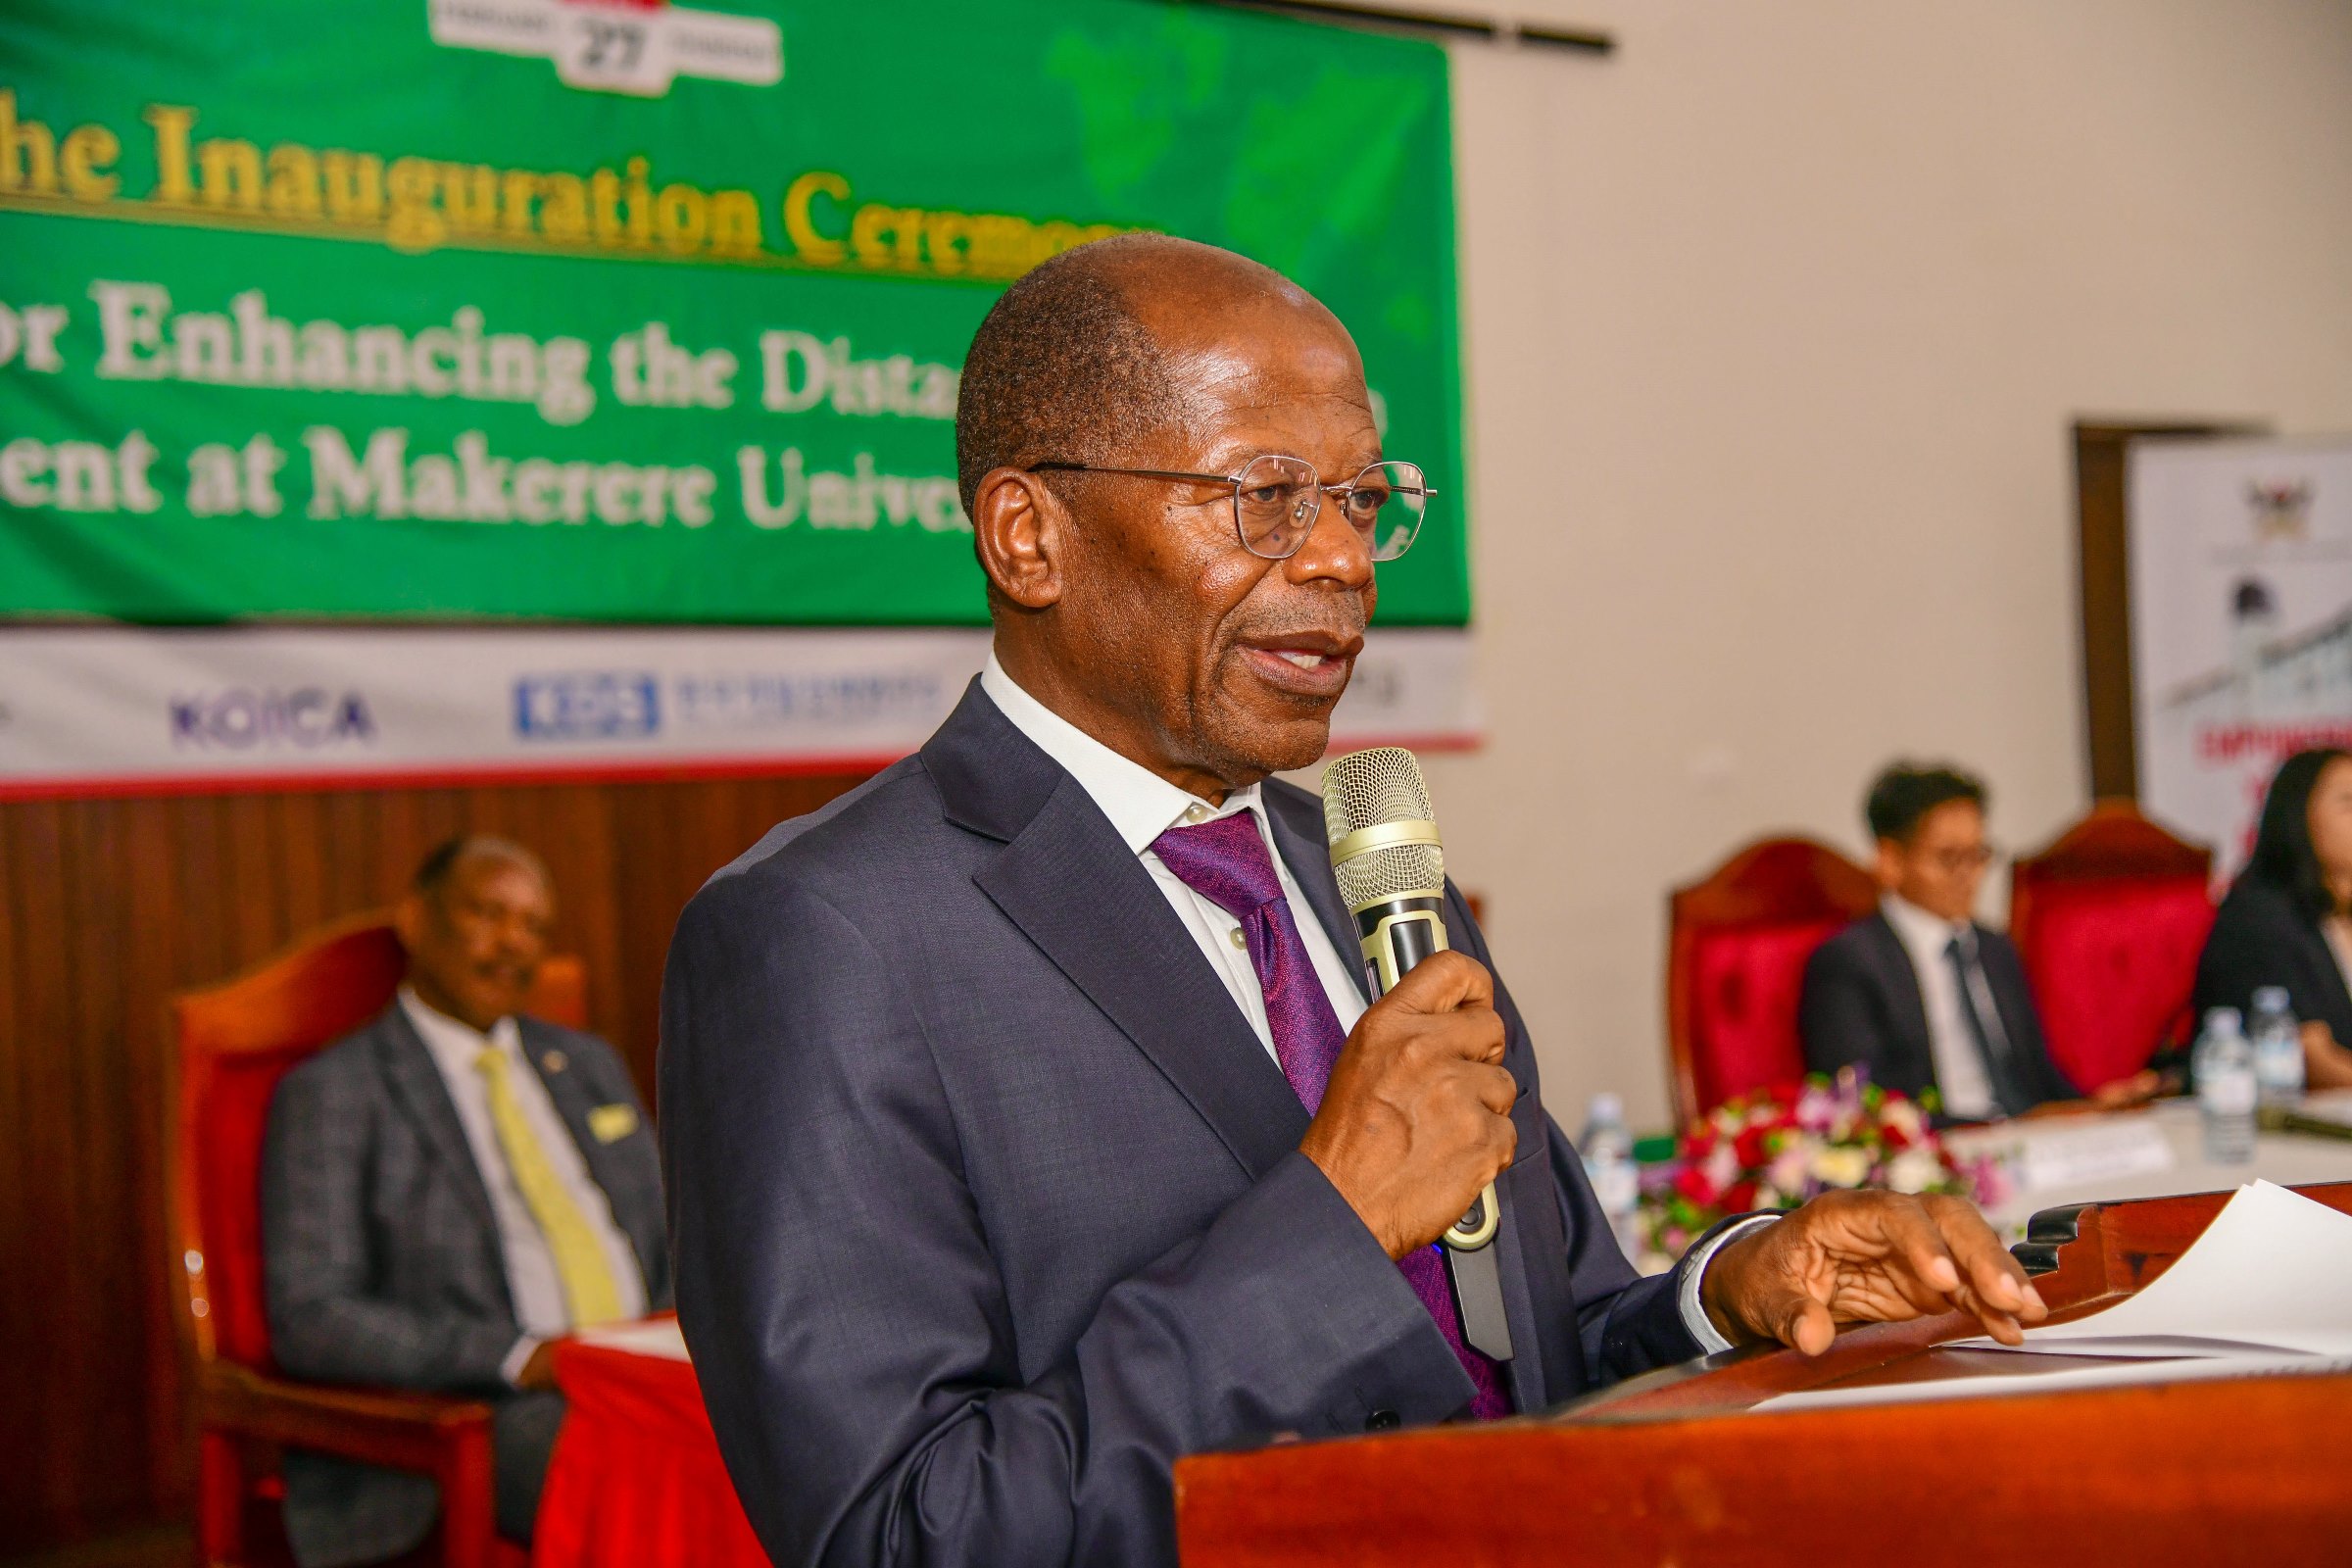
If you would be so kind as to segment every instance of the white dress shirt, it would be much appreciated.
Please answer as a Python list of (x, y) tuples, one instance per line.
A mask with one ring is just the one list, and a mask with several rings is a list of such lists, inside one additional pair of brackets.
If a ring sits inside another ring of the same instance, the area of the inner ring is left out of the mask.
[[(980, 677), (982, 690), (1014, 726), (1070, 774), (1102, 811), (1131, 852), (1137, 855), (1278, 1066), (1260, 985), (1234, 918), (1179, 879), (1148, 847), (1162, 831), (1249, 811), (1266, 845), (1310, 958), (1344, 1031), (1351, 1030), (1367, 1007), (1364, 994), (1289, 869), (1272, 838), (1257, 784), (1229, 792), (1222, 806), (1210, 806), (1102, 743), (1042, 704), (1011, 679), (991, 651)], [(1679, 1298), (1684, 1322), (1709, 1353), (1731, 1348), (1705, 1315), (1696, 1285), (1715, 1250), (1748, 1228), (1740, 1225), (1721, 1235), (1690, 1260)]]
[[(1983, 1051), (1963, 1009), (1959, 979), (1947, 954), (1948, 945), (1958, 937), (1966, 947), (1975, 944), (1974, 928), (1967, 922), (1953, 922), (1932, 913), (1892, 893), (1883, 898), (1882, 910), (1907, 952), (1919, 985), (1928, 1020), (1932, 1060), (1944, 1112), (1957, 1118), (1980, 1119), (2000, 1115)], [(1975, 998), (1981, 1017), (1993, 1005), (1989, 994)], [(1997, 1028), (1997, 1012), (1990, 1015)]]
[(1267, 848), (1309, 956), (1344, 1032), (1350, 1030), (1367, 1007), (1366, 997), (1291, 873), (1271, 836), (1257, 784), (1230, 792), (1222, 806), (1211, 806), (1102, 744), (1031, 697), (1005, 673), (992, 651), (980, 676), (983, 690), (1011, 723), (1073, 776), (1110, 822), (1130, 851), (1137, 855), (1279, 1067), (1259, 983), (1234, 917), (1180, 880), (1149, 847), (1162, 832), (1249, 811)]
[(500, 1019), (487, 1035), (428, 1005), (405, 984), (398, 994), (399, 1004), (430, 1053), (453, 1102), (493, 1208), (509, 1286), (521, 1336), (502, 1363), (502, 1374), (513, 1384), (542, 1341), (568, 1333), (572, 1324), (553, 1252), (512, 1174), (490, 1114), (487, 1086), (475, 1061), (485, 1047), (498, 1049), (507, 1059), (507, 1078), (519, 1111), (547, 1154), (548, 1161), (595, 1234), (612, 1271), (624, 1318), (643, 1316), (647, 1303), (643, 1275), (631, 1243), (612, 1216), (610, 1200), (588, 1170), (584, 1157), (535, 1068), (524, 1057), (517, 1024), (512, 1016)]

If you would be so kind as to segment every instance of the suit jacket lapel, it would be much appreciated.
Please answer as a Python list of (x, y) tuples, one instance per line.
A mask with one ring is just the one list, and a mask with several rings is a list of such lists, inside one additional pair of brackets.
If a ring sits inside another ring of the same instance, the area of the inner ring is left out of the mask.
[(493, 1237), (498, 1230), (495, 1211), (463, 1126), (434, 1057), (396, 1002), (376, 1029), (377, 1056), (393, 1098), (442, 1162), (451, 1169), (452, 1178)]
[(524, 1055), (546, 1090), (593, 1180), (604, 1193), (615, 1222), (631, 1242), (649, 1297), (657, 1293), (659, 1251), (663, 1234), (662, 1214), (640, 1212), (630, 1204), (638, 1191), (628, 1172), (621, 1168), (612, 1147), (595, 1137), (588, 1118), (596, 1101), (590, 1088), (570, 1062), (560, 1068), (550, 1065), (551, 1047), (557, 1046), (536, 1019), (517, 1018)]
[(1319, 808), (1311, 809), (1291, 792), (1269, 779), (1260, 792), (1278, 848), (1293, 877), (1313, 906), (1320, 924), (1347, 965), (1367, 1003), (1374, 1000), (1368, 970), (1361, 958), (1362, 945), (1354, 919), (1342, 901), (1331, 866)]
[(1907, 949), (1883, 912), (1871, 916), (1869, 926), (1879, 953), (1880, 966), (1891, 996), (1897, 1022), (1903, 1030), (1899, 1045), (1916, 1064), (1922, 1084), (1936, 1085), (1930, 1022), (1923, 994)]
[(974, 879), (1015, 924), (1144, 1052), (1203, 1117), (1254, 1180), (1295, 1148), (1309, 1122), (1306, 1111), (1151, 877), (1078, 784), (1065, 777), (1031, 825)]
[(949, 819), (1006, 843), (973, 879), (1013, 923), (1138, 1047), (1199, 1112), (1253, 1180), (1295, 1149), (1308, 1122), (1307, 1113), (1146, 870), (1081, 786), (1007, 721), (974, 682), (951, 718), (923, 749), (925, 767), (939, 784)]
[(554, 1043), (541, 1032), (535, 1020), (517, 1018), (522, 1053), (547, 1093), (591, 1174), (609, 1194), (612, 1185), (604, 1166), (603, 1146), (592, 1136), (587, 1120), (591, 1098), (564, 1054), (554, 1054)]

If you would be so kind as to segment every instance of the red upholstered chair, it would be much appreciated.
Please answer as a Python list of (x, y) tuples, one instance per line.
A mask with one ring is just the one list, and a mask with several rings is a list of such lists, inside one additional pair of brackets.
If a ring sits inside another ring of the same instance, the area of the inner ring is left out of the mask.
[(2195, 969), (2216, 911), (2210, 894), (2212, 851), (2183, 842), (2143, 816), (2130, 801), (2105, 801), (2044, 850), (2016, 861), (2012, 873), (2011, 929), (2040, 1011), (2052, 1058), (2085, 1091), (2143, 1068), (2160, 1046), (2186, 1038)]
[[(263, 1294), (258, 1171), (269, 1104), (279, 1077), (307, 1055), (366, 1022), (387, 1006), (405, 971), (405, 956), (385, 916), (375, 913), (334, 925), (243, 976), (176, 996), (170, 1006), (177, 1058), (170, 1226), (176, 1241), (179, 1319), (188, 1348), (199, 1444), (199, 1545), (208, 1565), (247, 1562), (244, 1527), (249, 1502), (282, 1497), (276, 1451), (289, 1445), (431, 1474), (441, 1488), (441, 1560), (451, 1568), (519, 1568), (528, 1555), (494, 1534), (489, 1406), (478, 1401), (401, 1391), (333, 1389), (282, 1380), (271, 1361)], [(575, 1028), (585, 1023), (585, 972), (576, 956), (546, 961), (530, 1011)]]
[(1686, 1121), (1747, 1090), (1792, 1081), (1804, 1072), (1796, 1018), (1803, 969), (1814, 950), (1833, 933), (1875, 908), (1880, 892), (1870, 874), (1833, 850), (1809, 839), (1763, 840), (1741, 851), (1704, 880), (1672, 893), (1667, 979), (1669, 1038), (1677, 1111)]

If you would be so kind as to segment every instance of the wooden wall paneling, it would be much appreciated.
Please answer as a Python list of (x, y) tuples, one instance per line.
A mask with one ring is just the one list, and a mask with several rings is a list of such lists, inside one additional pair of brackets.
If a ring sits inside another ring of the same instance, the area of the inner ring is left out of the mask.
[[(32, 1185), (36, 1152), (28, 1136), (9, 1136), (28, 1127), (41, 1095), (24, 1042), (33, 1036), (32, 1000), (20, 978), (24, 968), (26, 881), (31, 869), (22, 838), (28, 822), (13, 819), (0, 822), (0, 1258), (23, 1259), (33, 1256), (34, 1211)], [(38, 1415), (31, 1349), (39, 1306), (21, 1286), (0, 1291), (0, 1343), (24, 1348), (0, 1357), (0, 1405), (14, 1414), (0, 1434), (0, 1473), (22, 1478), (13, 1483), (0, 1479), (0, 1545), (28, 1532), (37, 1460), (28, 1446)]]
[(91, 994), (98, 976), (77, 973), (74, 887), (84, 869), (74, 805), (35, 802), (9, 851), (20, 937), (10, 988), (20, 1001), (15, 1041), (24, 1097), (21, 1124), (0, 1135), (24, 1147), (24, 1229), (27, 1253), (0, 1271), (16, 1287), (5, 1293), (23, 1316), (6, 1341), (30, 1352), (16, 1358), (24, 1384), (11, 1423), (32, 1440), (24, 1473), (31, 1494), (0, 1513), (69, 1518), (133, 1504), (144, 1492), (146, 1440), (136, 1378), (144, 1356), (133, 1301), (109, 1297), (109, 1287), (132, 1247), (132, 1200), (115, 1139), (133, 1107), (116, 1105), (93, 1117), (105, 1096), (90, 1080), (107, 1072), (117, 1054), (89, 1047), (88, 1026), (101, 1022), (106, 999)]
[(692, 850), (695, 826), (719, 814), (716, 801), (700, 792), (665, 810), (659, 796), (635, 794), (616, 801), (614, 835), (639, 847), (640, 853), (621, 857), (616, 862), (612, 902), (616, 917), (615, 957), (611, 978), (617, 987), (610, 1002), (629, 1042), (629, 1065), (641, 1096), (659, 1117), (654, 1074), (659, 1033), (658, 995), (671, 922), (691, 892), (676, 894), (677, 885), (689, 874), (697, 887), (711, 867), (700, 865)]
[[(175, 913), (186, 904), (184, 870), (175, 855), (172, 816), (164, 801), (125, 802), (120, 813), (124, 825), (120, 882), (138, 891), (126, 906), (120, 961), (125, 999), (125, 1054), (135, 1069), (132, 1117), (141, 1163), (136, 1186), (142, 1195), (164, 1191), (170, 1136), (169, 1090), (173, 1069), (161, 1046), (165, 1024), (161, 1003), (186, 971), (175, 949), (181, 922)], [(146, 1427), (152, 1438), (147, 1459), (150, 1498), (187, 1495), (194, 1484), (191, 1444), (183, 1401), (182, 1373), (171, 1295), (140, 1277), (144, 1320)], [(139, 1201), (137, 1258), (161, 1260), (168, 1271), (172, 1242), (163, 1202)], [(157, 1049), (135, 1049), (152, 1034)]]
[[(57, 1042), (76, 1058), (78, 1099), (69, 1117), (81, 1162), (76, 1203), (78, 1221), (107, 1242), (94, 1258), (82, 1313), (69, 1329), (117, 1317), (114, 1302), (131, 1305), (107, 1334), (75, 1333), (73, 1347), (82, 1377), (103, 1380), (109, 1408), (91, 1436), (83, 1462), (110, 1461), (108, 1512), (134, 1511), (148, 1494), (169, 1443), (151, 1428), (147, 1392), (173, 1370), (155, 1358), (170, 1343), (157, 1344), (154, 1278), (162, 1245), (160, 1204), (140, 1201), (141, 1194), (161, 1191), (163, 1164), (156, 1135), (163, 1116), (152, 1052), (86, 1050), (89, 1042), (134, 1039), (129, 947), (130, 907), (149, 902), (128, 857), (126, 813), (105, 802), (74, 802), (62, 807), (70, 878), (59, 894), (66, 923), (59, 934), (77, 1014), (74, 1039)], [(122, 901), (114, 889), (139, 889), (139, 897)]]
[(273, 808), (273, 838), (281, 856), (278, 882), (285, 894), (279, 916), (292, 931), (314, 928), (340, 911), (329, 906), (324, 862), (333, 858), (322, 831), (323, 811), (319, 795), (300, 794), (267, 798)]
[(153, 1529), (187, 1512), (193, 1480), (169, 1283), (163, 1187), (169, 1065), (165, 1005), (171, 992), (248, 968), (325, 920), (391, 901), (430, 845), (460, 830), (504, 832), (544, 854), (559, 884), (558, 945), (588, 961), (592, 1022), (619, 1048), (651, 1100), (662, 963), (679, 907), (703, 881), (779, 819), (813, 809), (857, 781), (839, 777), (0, 803), (0, 1557)]

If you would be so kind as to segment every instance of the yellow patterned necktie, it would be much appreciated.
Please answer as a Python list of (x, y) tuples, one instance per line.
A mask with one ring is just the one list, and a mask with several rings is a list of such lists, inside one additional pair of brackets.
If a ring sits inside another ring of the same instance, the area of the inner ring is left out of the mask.
[(574, 1327), (586, 1327), (622, 1317), (618, 1290), (609, 1258), (580, 1207), (566, 1190), (514, 1096), (506, 1054), (493, 1045), (477, 1054), (473, 1064), (484, 1079), (492, 1123), (511, 1173), (550, 1249)]

